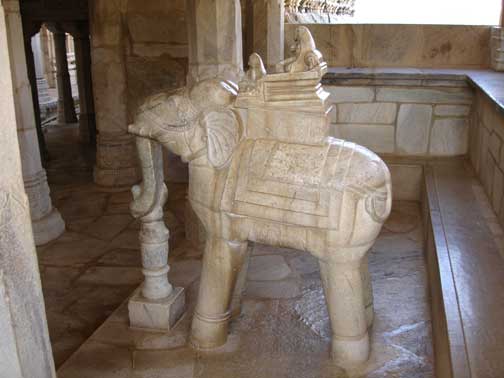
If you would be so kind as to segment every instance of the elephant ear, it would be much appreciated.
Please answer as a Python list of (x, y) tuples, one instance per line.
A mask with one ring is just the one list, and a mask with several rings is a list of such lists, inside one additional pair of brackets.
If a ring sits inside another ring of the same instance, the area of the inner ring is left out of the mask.
[(223, 168), (229, 161), (233, 152), (237, 145), (240, 138), (240, 129), (238, 120), (235, 114), (230, 110), (221, 110), (217, 111), (210, 111), (202, 118), (202, 124), (206, 131), (207, 137), (208, 160), (216, 168)]

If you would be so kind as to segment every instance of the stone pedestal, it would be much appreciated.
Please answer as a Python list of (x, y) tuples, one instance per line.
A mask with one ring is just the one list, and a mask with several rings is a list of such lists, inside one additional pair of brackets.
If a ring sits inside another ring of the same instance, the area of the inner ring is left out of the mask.
[(182, 316), (185, 310), (185, 296), (184, 289), (180, 287), (176, 287), (172, 291), (170, 295), (164, 298), (157, 300), (149, 300), (141, 295), (141, 288), (137, 290), (130, 299), (128, 306), (130, 323), (130, 327), (156, 332), (157, 331), (165, 332), (170, 330)]
[[(21, 118), (19, 99), (24, 97), (27, 106), (32, 102), (26, 72), (26, 63), (24, 59), (24, 45), (18, 0), (5, 0), (0, 2), (0, 112), (2, 119), (0, 130), (0, 169), (2, 176), (0, 185), (0, 376), (12, 378), (55, 378), (56, 374), (49, 337), (36, 253), (30, 223), (30, 211), (27, 199), (23, 189), (22, 168), (16, 132), (16, 125)], [(19, 81), (20, 69), (23, 73), (24, 80)], [(31, 152), (38, 157), (38, 149)]]
[(57, 75), (58, 101), (58, 123), (72, 123), (77, 122), (77, 118), (75, 110), (68, 67), (66, 44), (66, 33), (56, 27), (52, 29), (53, 33), (55, 51)]

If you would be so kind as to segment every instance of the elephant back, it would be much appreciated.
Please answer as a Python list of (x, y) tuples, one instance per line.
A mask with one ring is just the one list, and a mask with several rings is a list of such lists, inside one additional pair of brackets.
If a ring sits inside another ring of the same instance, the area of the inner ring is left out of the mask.
[[(327, 143), (320, 145), (313, 145), (286, 143), (270, 139), (248, 140), (241, 144), (232, 161), (222, 200), (222, 209), (231, 213), (249, 216), (256, 218), (266, 218), (293, 225), (332, 229), (338, 228), (343, 198), (348, 192), (357, 200), (371, 198), (369, 208), (377, 219), (387, 215), (388, 185), (390, 179), (387, 168), (378, 156), (366, 149), (353, 143), (331, 138)], [(384, 207), (380, 209), (380, 198), (384, 200)]]

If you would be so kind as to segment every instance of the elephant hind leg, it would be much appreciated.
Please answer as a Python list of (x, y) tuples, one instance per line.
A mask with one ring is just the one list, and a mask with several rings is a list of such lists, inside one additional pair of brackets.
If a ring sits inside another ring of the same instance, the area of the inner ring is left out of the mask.
[[(332, 327), (332, 355), (334, 360), (343, 366), (349, 366), (365, 362), (369, 358), (370, 344), (368, 330), (368, 320), (366, 314), (366, 305), (364, 299), (365, 290), (360, 261), (356, 261), (343, 263), (327, 262), (320, 260), (321, 276)], [(345, 253), (343, 250), (336, 253)]]
[(366, 322), (369, 329), (372, 326), (374, 318), (374, 310), (373, 297), (372, 284), (368, 264), (368, 258), (366, 255), (362, 260), (360, 267), (362, 282), (363, 280), (363, 298), (365, 307), (366, 317)]
[(242, 268), (247, 253), (247, 242), (239, 241), (231, 241), (209, 235), (206, 241), (198, 299), (192, 323), (191, 336), (191, 345), (197, 349), (209, 349), (217, 347), (225, 343), (227, 339), (228, 329), (228, 323), (231, 316), (230, 306), (238, 275)]

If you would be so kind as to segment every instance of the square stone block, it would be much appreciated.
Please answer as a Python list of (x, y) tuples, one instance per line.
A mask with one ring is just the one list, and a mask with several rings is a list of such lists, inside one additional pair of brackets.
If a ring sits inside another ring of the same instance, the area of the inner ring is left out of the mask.
[(148, 300), (141, 295), (141, 288), (137, 289), (130, 299), (128, 306), (130, 323), (130, 327), (132, 328), (155, 332), (162, 332), (169, 331), (177, 322), (182, 316), (185, 310), (185, 297), (184, 288), (180, 287), (175, 287), (169, 297), (163, 299), (154, 301)]

